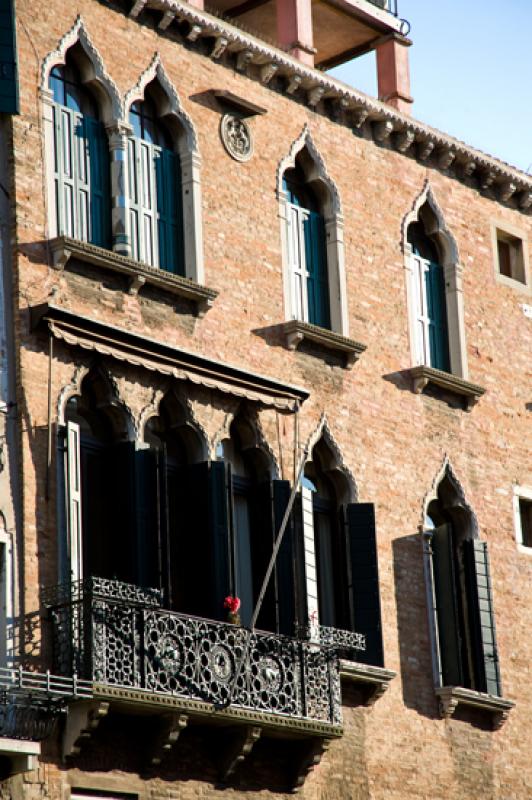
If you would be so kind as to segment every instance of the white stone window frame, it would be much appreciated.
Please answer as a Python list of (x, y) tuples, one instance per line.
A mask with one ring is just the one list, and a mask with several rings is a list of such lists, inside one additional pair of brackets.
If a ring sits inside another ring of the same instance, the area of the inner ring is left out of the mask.
[(456, 241), (446, 226), (443, 214), (436, 200), (430, 183), (427, 181), (422, 191), (415, 200), (411, 209), (403, 219), (401, 240), (403, 248), (411, 360), (412, 366), (430, 366), (430, 359), (420, 362), (420, 358), (426, 358), (426, 351), (420, 344), (416, 332), (419, 326), (418, 304), (416, 297), (419, 282), (416, 273), (419, 268), (419, 258), (413, 254), (412, 248), (407, 239), (409, 225), (419, 220), (419, 212), (427, 203), (433, 214), (432, 224), (424, 227), (426, 232), (439, 246), (444, 274), (448, 336), (450, 363), (450, 373), (465, 381), (469, 379), (465, 325), (462, 276), (463, 272)]
[(532, 545), (528, 546), (523, 543), (523, 537), (522, 524), (519, 501), (522, 499), (532, 502), (532, 486), (513, 485), (513, 498), (512, 496), (513, 509), (514, 529), (518, 551), (532, 557)]
[(41, 81), (39, 93), (41, 97), (44, 139), (44, 161), (46, 190), (47, 222), (47, 232), (52, 237), (59, 235), (54, 182), (54, 167), (55, 154), (53, 110), (54, 106), (53, 94), (49, 87), (50, 74), (53, 68), (65, 64), (68, 51), (78, 43), (85, 57), (77, 65), (80, 71), (82, 84), (90, 89), (96, 100), (102, 120), (109, 137), (111, 172), (111, 225), (113, 236), (113, 242), (116, 228), (115, 207), (119, 206), (119, 200), (113, 195), (113, 188), (116, 183), (114, 176), (118, 169), (111, 145), (111, 134), (123, 117), (123, 107), (120, 94), (115, 84), (106, 72), (101, 56), (92, 42), (82, 18), (78, 17), (74, 25), (61, 40), (57, 49), (46, 56), (41, 66)]
[[(315, 187), (326, 200), (322, 206), (325, 228), (328, 284), (331, 330), (345, 337), (349, 337), (349, 327), (343, 229), (344, 224), (339, 193), (336, 185), (328, 173), (323, 160), (313, 140), (309, 127), (305, 125), (301, 134), (292, 144), (288, 155), (280, 162), (277, 172), (277, 194), (279, 209), (282, 255), (285, 320), (289, 321), (303, 316), (308, 318), (308, 307), (303, 315), (298, 312), (293, 286), (293, 277), (290, 262), (289, 235), (288, 230), (291, 205), (283, 188), (283, 178), (286, 171), (295, 167), (297, 157), (303, 150), (307, 151), (313, 166), (306, 174), (306, 179), (311, 188)], [(307, 318), (299, 321), (306, 322)]]
[(52, 238), (59, 235), (54, 184), (54, 151), (53, 94), (48, 85), (52, 68), (65, 64), (68, 51), (78, 43), (84, 53), (83, 63), (79, 63), (82, 83), (90, 89), (95, 96), (109, 140), (110, 160), (110, 194), (112, 250), (128, 258), (132, 254), (128, 233), (128, 216), (126, 183), (127, 157), (127, 139), (131, 132), (126, 111), (134, 100), (143, 98), (145, 87), (156, 77), (168, 100), (161, 116), (170, 115), (178, 122), (184, 132), (178, 147), (181, 169), (185, 276), (200, 284), (204, 284), (204, 268), (200, 172), (201, 160), (198, 148), (198, 138), (192, 121), (183, 109), (178, 95), (165, 71), (159, 54), (155, 54), (150, 64), (134, 87), (122, 98), (116, 85), (106, 71), (101, 55), (93, 43), (82, 18), (78, 17), (72, 28), (61, 39), (57, 49), (47, 55), (42, 64), (39, 89), (44, 137), (43, 149), (46, 191), (46, 236)]
[[(501, 284), (526, 294), (532, 295), (532, 278), (530, 270), (529, 255), (529, 240), (527, 232), (523, 229), (515, 226), (505, 220), (495, 219), (490, 220), (490, 230), (494, 271), (496, 281)], [(505, 237), (519, 240), (521, 244), (521, 255), (523, 263), (524, 281), (504, 275), (500, 271), (498, 244), (499, 238), (505, 239)]]
[[(184, 111), (178, 94), (166, 72), (159, 54), (155, 53), (150, 65), (141, 75), (136, 85), (124, 97), (124, 116), (127, 121), (130, 106), (135, 102), (143, 100), (147, 86), (155, 80), (159, 85), (164, 101), (158, 105), (158, 118), (182, 132), (178, 139), (175, 151), (179, 157), (181, 168), (181, 192), (182, 198), (185, 277), (201, 284), (204, 284), (204, 269), (201, 186), (200, 179), (201, 158), (199, 153), (197, 132), (189, 115)], [(131, 134), (131, 126), (124, 121), (124, 153), (127, 153), (127, 139)], [(129, 214), (126, 213), (126, 228), (130, 245), (129, 226)], [(128, 160), (125, 156), (125, 171), (129, 168)], [(126, 206), (128, 200), (124, 198)]]

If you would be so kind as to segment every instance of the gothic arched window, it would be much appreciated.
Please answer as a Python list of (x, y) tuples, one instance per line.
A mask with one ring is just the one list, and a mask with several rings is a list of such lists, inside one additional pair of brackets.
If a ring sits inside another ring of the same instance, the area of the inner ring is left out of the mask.
[(283, 188), (286, 196), (287, 208), (287, 239), (292, 301), (292, 313), (294, 318), (325, 328), (331, 328), (325, 224), (318, 200), (311, 187), (307, 185), (304, 173), (298, 165), (293, 169), (287, 170), (283, 177)]
[(107, 248), (110, 240), (109, 181), (109, 153), (107, 136), (103, 124), (99, 118), (99, 108), (90, 92), (82, 83), (80, 72), (73, 58), (67, 57), (65, 64), (53, 67), (49, 79), (49, 87), (52, 93), (53, 135), (55, 214), (57, 233)]
[(132, 102), (128, 118), (133, 131), (128, 141), (128, 179), (129, 220), (132, 254), (133, 258), (175, 274), (185, 275), (184, 258), (182, 194), (180, 160), (170, 131), (159, 117), (155, 98), (148, 88), (143, 100)]
[(409, 225), (407, 235), (411, 250), (415, 327), (416, 360), (418, 364), (423, 364), (446, 372), (450, 372), (449, 343), (444, 272), (436, 243), (426, 234), (423, 224), (420, 220)]

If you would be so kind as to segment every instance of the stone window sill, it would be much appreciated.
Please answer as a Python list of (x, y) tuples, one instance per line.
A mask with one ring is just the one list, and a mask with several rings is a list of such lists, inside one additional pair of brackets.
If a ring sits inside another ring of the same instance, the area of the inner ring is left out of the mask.
[(41, 749), (40, 742), (30, 741), (5, 737), (0, 737), (0, 756), (8, 760), (7, 774), (2, 777), (10, 777), (17, 774), (28, 772), (36, 768)]
[(464, 380), (455, 375), (424, 365), (420, 365), (410, 369), (409, 372), (413, 380), (413, 386), (415, 394), (421, 394), (428, 385), (433, 386), (460, 397), (464, 398), (467, 410), (470, 410), (477, 401), (486, 391), (483, 387)]
[(50, 245), (53, 257), (53, 267), (59, 270), (64, 270), (71, 258), (106, 270), (124, 275), (128, 281), (130, 294), (137, 294), (144, 285), (151, 285), (166, 293), (183, 298), (195, 304), (198, 316), (202, 316), (212, 305), (218, 293), (187, 278), (161, 270), (103, 248), (64, 236), (51, 240)]
[(514, 702), (500, 697), (460, 687), (447, 686), (434, 689), (438, 698), (442, 717), (449, 718), (453, 715), (458, 706), (464, 706), (481, 710), (492, 717), (492, 723), (495, 730), (500, 728), (508, 717), (510, 710), (515, 706)]
[(374, 704), (387, 690), (391, 682), (396, 676), (396, 672), (391, 670), (375, 666), (368, 665), (348, 660), (340, 659), (340, 675), (342, 683), (355, 685), (357, 689), (362, 692), (364, 699), (364, 705), (369, 706)]
[(303, 341), (308, 341), (344, 357), (344, 366), (348, 369), (352, 367), (366, 349), (366, 345), (360, 343), (326, 329), (298, 320), (292, 320), (281, 325), (287, 348), (295, 351)]

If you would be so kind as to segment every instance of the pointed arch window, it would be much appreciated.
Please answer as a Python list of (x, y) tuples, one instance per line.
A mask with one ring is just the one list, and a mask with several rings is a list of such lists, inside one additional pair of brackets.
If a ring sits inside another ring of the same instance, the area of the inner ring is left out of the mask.
[[(281, 161), (277, 173), (277, 189), (281, 227), (285, 320), (284, 327), (289, 335), (296, 329), (301, 336), (287, 343), (292, 349), (302, 337), (310, 340), (313, 335), (320, 345), (332, 350), (349, 336), (346, 280), (344, 258), (343, 221), (340, 198), (336, 185), (328, 174), (324, 163), (312, 139), (309, 129), (306, 125), (301, 135), (292, 145), (289, 155)], [(319, 329), (332, 332), (324, 335)]]
[(411, 247), (411, 251), (415, 328), (414, 335), (416, 363), (426, 365), (446, 372), (450, 371), (449, 343), (444, 271), (436, 244), (427, 236), (422, 222), (413, 222), (408, 228), (407, 239)]
[(317, 621), (320, 626), (364, 634), (367, 649), (356, 653), (356, 660), (377, 667), (383, 667), (384, 663), (381, 620), (375, 514), (373, 503), (350, 502), (352, 494), (344, 472), (338, 467), (327, 443), (323, 437), (313, 447), (311, 458), (306, 466), (302, 483), (299, 523), (302, 538), (301, 551), (304, 555), (307, 613), (312, 629)]
[(430, 575), (434, 614), (431, 621), (435, 632), (436, 680), (438, 687), (461, 687), (497, 696), (502, 695), (495, 626), (495, 619), (487, 543), (479, 540), (476, 535), (474, 519), (471, 511), (460, 497), (452, 478), (447, 472), (439, 485), (437, 496), (428, 506), (426, 537), (430, 543), (431, 570)]
[(108, 141), (104, 126), (99, 117), (99, 108), (89, 90), (83, 85), (78, 67), (72, 58), (67, 57), (65, 64), (53, 67), (49, 79), (49, 88), (52, 92), (53, 148), (54, 165), (53, 172), (56, 228), (59, 235), (65, 235), (103, 247), (109, 247), (110, 239), (109, 174), (110, 167)]
[(292, 303), (292, 313), (294, 318), (327, 329), (331, 327), (325, 222), (319, 208), (318, 200), (310, 187), (306, 185), (303, 171), (297, 167), (287, 171), (283, 178), (283, 187), (287, 200), (287, 244)]
[(159, 118), (155, 101), (148, 90), (143, 100), (133, 102), (129, 111), (129, 121), (133, 132), (128, 141), (128, 186), (129, 220), (132, 254), (133, 258), (175, 274), (185, 275), (184, 258), (182, 189), (180, 157), (176, 151), (170, 132)]

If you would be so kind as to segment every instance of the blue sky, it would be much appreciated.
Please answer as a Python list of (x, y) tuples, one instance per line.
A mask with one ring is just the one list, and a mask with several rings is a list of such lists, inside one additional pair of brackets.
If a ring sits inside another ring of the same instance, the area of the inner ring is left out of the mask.
[[(525, 171), (532, 171), (532, 0), (398, 0), (400, 16), (410, 21), (413, 44), (410, 50), (411, 92), (414, 98), (413, 116)], [(377, 95), (374, 53), (335, 69), (330, 73), (351, 85), (372, 95)]]

